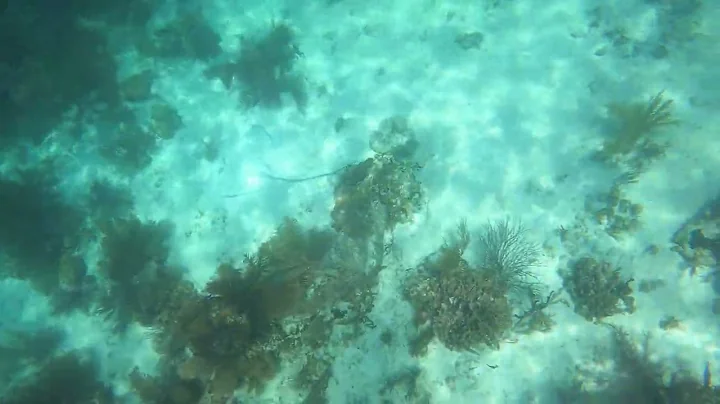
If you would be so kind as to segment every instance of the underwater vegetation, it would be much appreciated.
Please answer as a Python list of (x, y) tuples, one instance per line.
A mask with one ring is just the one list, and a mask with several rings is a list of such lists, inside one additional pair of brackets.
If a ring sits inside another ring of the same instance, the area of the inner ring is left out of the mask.
[[(400, 161), (406, 161), (412, 159), (416, 154), (419, 144), (415, 132), (410, 125), (407, 116), (401, 115), (397, 115), (383, 119), (380, 123), (377, 130), (373, 131), (370, 135), (369, 146), (374, 152), (380, 155), (389, 155), (394, 159)], [(336, 122), (336, 128), (343, 125)], [(341, 118), (338, 122), (342, 122)]]
[(720, 402), (720, 388), (712, 385), (710, 370), (708, 365), (705, 367), (703, 381), (697, 380), (683, 371), (669, 372), (664, 364), (651, 361), (650, 338), (647, 334), (641, 347), (637, 347), (626, 332), (620, 328), (611, 325), (612, 353), (614, 361), (613, 374), (600, 376), (600, 380), (582, 380), (580, 374), (572, 385), (561, 389), (558, 393), (559, 402), (563, 404), (627, 403), (648, 404), (712, 404)]
[(20, 382), (10, 388), (3, 398), (3, 403), (10, 404), (16, 404), (77, 403), (82, 404), (87, 403), (108, 404), (116, 402), (113, 397), (112, 390), (99, 379), (99, 370), (95, 362), (78, 351), (74, 351), (56, 355), (37, 365), (33, 373)]
[(419, 320), (427, 316), (434, 335), (448, 348), (454, 350), (472, 350), (481, 343), (497, 349), (502, 336), (512, 325), (511, 309), (507, 299), (501, 290), (493, 288), (492, 280), (486, 275), (467, 268), (457, 267), (446, 270), (439, 274), (437, 279), (429, 277), (411, 286), (408, 296), (414, 307), (423, 311), (419, 314)]
[(11, 277), (28, 280), (38, 290), (44, 293), (49, 293), (58, 287), (61, 281), (59, 271), (62, 258), (74, 249), (79, 233), (83, 226), (83, 219), (81, 211), (67, 203), (55, 188), (58, 182), (52, 173), (51, 166), (17, 173), (13, 178), (0, 178), (0, 198), (2, 205), (0, 212), (0, 249), (18, 264), (6, 265), (3, 269)]
[[(147, 166), (156, 147), (156, 139), (170, 139), (181, 126), (179, 116), (167, 102), (154, 99), (148, 123), (138, 119), (134, 115), (139, 108), (129, 108), (128, 104), (149, 101), (152, 94), (153, 70), (148, 69), (119, 82), (116, 57), (135, 45), (141, 57), (154, 58), (143, 65), (156, 65), (166, 59), (191, 58), (207, 60), (220, 55), (220, 38), (198, 12), (180, 12), (178, 17), (155, 32), (146, 31), (147, 23), (154, 11), (151, 1), (133, 0), (122, 3), (70, 1), (62, 7), (49, 5), (42, 1), (11, 4), (0, 12), (0, 42), (4, 44), (0, 52), (0, 144), (22, 150), (21, 144), (36, 145), (47, 139), (49, 134), (63, 138), (67, 135), (83, 141), (74, 143), (81, 151), (90, 150), (127, 173), (133, 173)], [(108, 40), (108, 33), (123, 31), (121, 40)], [(74, 153), (75, 146), (59, 145), (59, 152)]]
[(535, 278), (530, 269), (536, 265), (540, 253), (539, 248), (536, 244), (529, 242), (526, 236), (526, 230), (522, 224), (513, 224), (508, 219), (494, 223), (489, 223), (477, 234), (478, 244), (477, 265), (485, 271), (489, 272), (494, 280), (501, 288), (514, 292), (523, 291), (528, 289), (532, 290)]
[(150, 99), (153, 95), (152, 88), (156, 75), (151, 69), (145, 69), (139, 71), (136, 73), (122, 79), (119, 83), (119, 89), (123, 100), (130, 103), (142, 102)]
[(45, 363), (48, 359), (53, 357), (65, 338), (65, 334), (59, 329), (52, 327), (48, 327), (31, 330), (16, 329), (12, 326), (5, 325), (0, 332), (0, 355), (3, 359), (0, 363), (0, 397), (5, 393), (5, 388), (17, 383), (16, 379), (21, 378), (27, 366), (36, 366)]
[[(182, 364), (187, 379), (204, 378), (210, 375), (203, 369), (210, 367), (216, 373), (211, 382), (214, 396), (224, 396), (244, 385), (249, 391), (261, 390), (264, 381), (271, 379), (280, 368), (278, 341), (273, 341), (273, 336), (277, 337), (284, 332), (278, 328), (278, 322), (289, 315), (302, 313), (308, 292), (314, 280), (312, 272), (318, 270), (322, 260), (330, 248), (332, 239), (327, 234), (316, 230), (304, 231), (295, 221), (288, 219), (279, 227), (275, 236), (261, 245), (256, 256), (247, 256), (242, 271), (225, 264), (220, 267), (217, 275), (205, 288), (206, 297), (185, 306), (178, 316), (183, 337), (193, 356)], [(229, 391), (216, 389), (223, 386)]]
[(549, 332), (556, 324), (552, 314), (548, 313), (547, 310), (550, 306), (560, 303), (569, 306), (569, 303), (564, 299), (560, 297), (560, 293), (556, 291), (551, 291), (546, 297), (542, 298), (536, 290), (528, 289), (528, 298), (530, 306), (526, 310), (514, 315), (515, 321), (512, 330), (520, 334), (530, 334), (536, 332)]
[[(155, 377), (136, 373), (131, 376), (136, 393), (149, 402), (188, 403), (204, 402), (223, 403), (239, 389), (249, 396), (261, 394), (266, 383), (278, 373), (287, 357), (306, 363), (298, 372), (297, 387), (307, 391), (308, 397), (321, 397), (328, 382), (330, 365), (312, 352), (323, 352), (334, 326), (347, 327), (347, 339), (373, 324), (365, 316), (372, 307), (372, 290), (377, 274), (366, 274), (350, 267), (352, 262), (333, 258), (338, 235), (331, 231), (313, 228), (305, 229), (295, 220), (287, 218), (279, 225), (275, 234), (260, 246), (255, 253), (246, 255), (241, 266), (221, 264), (214, 278), (200, 292), (183, 281), (155, 292), (166, 297), (151, 323), (159, 350), (167, 359), (163, 361), (168, 368)], [(344, 271), (344, 276), (338, 276), (331, 268)]]
[(699, 275), (704, 280), (710, 282), (712, 288), (716, 295), (712, 302), (711, 309), (714, 314), (720, 314), (720, 265), (720, 195), (716, 194), (711, 197), (690, 217), (680, 227), (675, 233), (672, 238), (673, 245), (671, 249), (681, 257), (684, 263), (683, 270), (687, 270), (690, 275)]
[(103, 257), (99, 265), (99, 270), (103, 276), (112, 282), (119, 284), (132, 283), (133, 279), (144, 270), (157, 268), (165, 265), (168, 255), (168, 246), (166, 240), (171, 231), (170, 223), (142, 222), (136, 217), (116, 219), (100, 225), (103, 236), (101, 243)]
[[(176, 109), (166, 100), (152, 93), (154, 75), (151, 70), (144, 70), (119, 82), (119, 91), (125, 102), (111, 109), (104, 110), (92, 115), (92, 123), (90, 127), (78, 117), (78, 136), (97, 148), (97, 153), (106, 161), (121, 170), (123, 174), (131, 175), (147, 167), (152, 161), (154, 155), (161, 146), (163, 141), (171, 139), (184, 127), (184, 122)], [(136, 111), (148, 110), (147, 116)], [(102, 136), (94, 135), (95, 131), (101, 132)]]
[(94, 103), (102, 103), (111, 107), (117, 105), (119, 99), (116, 78), (117, 68), (115, 59), (108, 46), (104, 33), (81, 23), (81, 16), (97, 15), (98, 8), (108, 11), (119, 9), (104, 1), (100, 7), (84, 7), (74, 2), (63, 7), (54, 7), (42, 2), (26, 2), (21, 5), (9, 5), (6, 10), (0, 10), (0, 41), (3, 45), (0, 51), (0, 144), (4, 146), (17, 144), (21, 141), (37, 144), (44, 140), (51, 131), (61, 123), (67, 110), (75, 106), (85, 108)]
[(134, 202), (131, 194), (129, 190), (119, 185), (110, 182), (106, 180), (94, 180), (89, 188), (87, 199), (87, 208), (94, 220), (101, 220), (108, 217), (126, 217), (133, 207)]
[(664, 92), (660, 91), (646, 102), (613, 103), (608, 106), (609, 122), (613, 132), (604, 142), (602, 148), (596, 156), (599, 160), (619, 164), (626, 164), (640, 172), (651, 162), (664, 155), (667, 145), (659, 139), (658, 132), (667, 127), (678, 124), (673, 113), (673, 100), (664, 98)]
[(661, 42), (676, 45), (682, 45), (693, 41), (706, 35), (702, 32), (701, 25), (701, 20), (703, 16), (704, 6), (712, 4), (702, 0), (688, 0), (684, 1), (662, 0), (651, 0), (647, 2), (658, 4), (658, 22), (657, 26), (660, 31), (659, 36)]
[(334, 189), (334, 204), (331, 215), (333, 229), (355, 240), (366, 240), (374, 236), (391, 233), (397, 225), (411, 222), (414, 216), (423, 209), (425, 202), (425, 191), (418, 177), (423, 165), (413, 160), (419, 146), (414, 130), (410, 127), (407, 116), (397, 115), (382, 120), (377, 129), (370, 134), (369, 146), (377, 154), (360, 162), (346, 166), (339, 174)]
[(385, 381), (380, 389), (379, 394), (384, 397), (382, 403), (389, 403), (396, 402), (400, 399), (406, 402), (421, 403), (430, 403), (431, 399), (430, 394), (423, 388), (421, 380), (422, 374), (422, 368), (415, 366), (409, 366), (391, 375)]
[(295, 33), (291, 26), (284, 22), (272, 24), (265, 33), (255, 36), (248, 36), (243, 38), (240, 52), (233, 61), (209, 67), (205, 73), (207, 77), (220, 79), (227, 89), (231, 89), (235, 83), (240, 87), (242, 105), (249, 108), (258, 105), (270, 108), (276, 108), (281, 107), (284, 95), (290, 96), (300, 110), (304, 110), (307, 103), (307, 94), (304, 77), (300, 75), (295, 67), (295, 62), (302, 54), (298, 46)]
[(641, 226), (641, 218), (644, 208), (642, 204), (632, 202), (626, 195), (623, 188), (628, 184), (637, 182), (638, 173), (635, 171), (631, 171), (615, 179), (612, 185), (608, 191), (593, 195), (588, 196), (585, 202), (585, 211), (591, 215), (598, 225), (602, 226), (607, 234), (616, 239), (619, 239), (630, 233), (637, 231)]
[(615, 6), (609, 3), (599, 3), (587, 8), (588, 27), (596, 34), (603, 38), (603, 43), (592, 53), (596, 56), (603, 56), (608, 54), (625, 59), (630, 58), (650, 58), (660, 60), (667, 58), (675, 52), (694, 45), (710, 37), (705, 26), (707, 23), (705, 10), (713, 3), (701, 0), (647, 0), (642, 2), (644, 10), (652, 12), (656, 23), (641, 35), (631, 26), (638, 20), (632, 17), (618, 18)]
[(399, 160), (388, 154), (378, 154), (361, 162), (347, 167), (339, 176), (334, 190), (335, 201), (331, 214), (333, 229), (355, 239), (367, 239), (376, 234), (391, 231), (396, 225), (411, 222), (412, 216), (422, 209), (424, 201), (424, 191), (416, 173), (423, 167), (417, 163), (405, 160)]
[(523, 227), (504, 221), (488, 225), (479, 232), (477, 245), (480, 259), (476, 265), (471, 265), (463, 256), (470, 245), (471, 237), (465, 223), (461, 223), (452, 237), (434, 254), (427, 257), (405, 284), (405, 296), (415, 310), (415, 322), (419, 330), (417, 339), (410, 345), (414, 354), (421, 354), (428, 343), (435, 337), (449, 349), (461, 351), (474, 351), (482, 344), (498, 350), (501, 340), (513, 325), (512, 309), (508, 297), (511, 292), (532, 289), (530, 267), (537, 261), (538, 248), (525, 238)]
[(567, 270), (561, 271), (564, 288), (570, 296), (576, 313), (582, 315), (586, 320), (596, 322), (618, 313), (633, 313), (635, 309), (635, 300), (632, 295), (633, 291), (630, 285), (633, 279), (623, 279), (620, 269), (605, 261), (599, 261), (591, 257), (582, 257), (571, 262)]
[(703, 268), (717, 272), (720, 261), (720, 195), (714, 195), (705, 202), (675, 233), (672, 238), (673, 246), (673, 251), (677, 252), (684, 260), (693, 273)]
[(690, 247), (695, 250), (701, 249), (706, 250), (709, 254), (713, 256), (716, 261), (720, 258), (720, 238), (716, 236), (712, 237), (708, 237), (703, 231), (702, 229), (696, 229), (690, 232), (689, 237), (688, 243)]
[(102, 309), (113, 315), (121, 329), (133, 320), (147, 326), (151, 324), (165, 302), (167, 290), (180, 283), (180, 274), (176, 269), (166, 266), (169, 252), (168, 238), (173, 228), (167, 223), (141, 222), (137, 217), (131, 216), (127, 218), (119, 218), (98, 224), (103, 235), (100, 243), (102, 256), (98, 264), (98, 273), (106, 287), (101, 303)]
[(183, 122), (181, 117), (178, 113), (176, 109), (163, 99), (158, 99), (151, 105), (150, 118), (150, 131), (159, 138), (165, 140), (172, 139), (179, 130), (183, 128)]
[(164, 26), (137, 41), (136, 45), (139, 53), (148, 57), (164, 59), (193, 59), (207, 61), (219, 56), (222, 51), (220, 44), (221, 39), (201, 14), (196, 12), (185, 12)]
[[(3, 208), (0, 212), (0, 244), (2, 252), (11, 264), (3, 266), (3, 275), (28, 281), (37, 290), (50, 298), (56, 312), (66, 312), (89, 307), (98, 290), (97, 279), (89, 273), (84, 254), (86, 245), (92, 241), (92, 232), (94, 221), (119, 224), (107, 218), (126, 213), (133, 203), (127, 194), (103, 182), (95, 182), (87, 194), (70, 201), (57, 192), (57, 181), (51, 160), (34, 169), (20, 172), (13, 177), (0, 179), (0, 197), (3, 201)], [(141, 252), (147, 250), (147, 245), (133, 246), (121, 245), (114, 259), (123, 261), (120, 266), (128, 264), (136, 255), (127, 254), (127, 250)], [(124, 267), (116, 270), (118, 277), (135, 269)], [(148, 240), (139, 238), (137, 242), (142, 243)], [(106, 238), (106, 250), (110, 241)]]
[(102, 115), (97, 117), (97, 125), (106, 133), (103, 137), (95, 140), (98, 144), (98, 153), (103, 159), (117, 168), (125, 174), (133, 174), (147, 167), (152, 161), (152, 157), (159, 145), (156, 135), (145, 128), (136, 115), (130, 108), (123, 106), (110, 111), (105, 111)]

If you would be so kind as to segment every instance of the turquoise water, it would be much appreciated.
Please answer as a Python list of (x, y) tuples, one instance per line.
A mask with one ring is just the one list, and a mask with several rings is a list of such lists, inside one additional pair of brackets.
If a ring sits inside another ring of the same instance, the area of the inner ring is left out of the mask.
[(720, 223), (719, 174), (720, 5), (707, 1), (394, 1), (376, 4), (351, 0), (249, 2), (74, 1), (0, 1), (0, 403), (719, 403), (720, 394), (711, 377), (718, 372)]

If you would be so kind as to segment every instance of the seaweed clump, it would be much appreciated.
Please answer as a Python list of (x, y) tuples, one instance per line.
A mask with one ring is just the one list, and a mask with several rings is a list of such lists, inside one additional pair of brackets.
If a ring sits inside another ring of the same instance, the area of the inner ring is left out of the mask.
[(599, 225), (603, 226), (607, 234), (616, 239), (618, 239), (629, 233), (636, 231), (641, 227), (641, 218), (644, 208), (642, 204), (635, 203), (626, 197), (623, 188), (628, 184), (637, 182), (637, 172), (630, 172), (618, 177), (613, 183), (608, 192), (589, 196), (585, 203), (586, 211), (592, 215), (595, 220)]
[(520, 334), (530, 334), (534, 332), (549, 332), (555, 324), (553, 316), (546, 311), (550, 306), (559, 303), (569, 305), (564, 299), (560, 299), (558, 294), (554, 291), (549, 293), (546, 298), (540, 299), (536, 292), (529, 290), (528, 296), (530, 303), (530, 307), (519, 314), (515, 314), (516, 320), (512, 330)]
[(105, 310), (113, 312), (120, 327), (124, 327), (132, 321), (137, 321), (146, 326), (152, 325), (155, 319), (162, 309), (168, 294), (181, 280), (180, 273), (166, 264), (169, 253), (168, 238), (172, 228), (165, 222), (143, 222), (135, 217), (100, 223), (102, 234), (101, 248), (102, 257), (98, 265), (99, 273), (108, 285), (107, 293), (102, 304)]
[[(619, 327), (611, 326), (612, 330), (614, 369), (612, 377), (601, 375), (602, 385), (598, 386), (597, 382), (588, 383), (578, 378), (568, 387), (560, 389), (558, 397), (561, 403), (577, 403), (598, 404), (611, 402), (624, 403), (671, 404), (687, 403), (702, 404), (714, 404), (720, 402), (720, 388), (712, 385), (709, 363), (705, 367), (702, 382), (682, 371), (668, 372), (663, 363), (655, 363), (650, 360), (650, 337), (646, 335), (640, 348), (633, 343), (628, 333)], [(670, 372), (670, 378), (664, 377)]]
[(0, 250), (19, 264), (5, 266), (11, 271), (6, 275), (30, 281), (35, 288), (44, 293), (50, 293), (61, 284), (61, 275), (58, 269), (64, 256), (73, 251), (78, 241), (80, 232), (84, 224), (81, 211), (66, 202), (56, 190), (57, 180), (43, 168), (19, 173), (15, 179), (0, 178), (0, 198), (2, 205), (0, 212)]
[(153, 156), (159, 145), (158, 136), (143, 126), (133, 111), (128, 107), (123, 106), (105, 112), (98, 118), (98, 126), (107, 134), (98, 141), (99, 155), (106, 161), (127, 174), (133, 174), (147, 167), (152, 161)]
[(370, 135), (369, 147), (376, 153), (389, 155), (399, 161), (411, 159), (415, 154), (419, 146), (415, 132), (411, 127), (406, 116), (401, 115), (397, 115), (385, 119), (381, 121), (377, 130), (373, 131)]
[(3, 403), (11, 404), (77, 403), (114, 403), (112, 389), (99, 380), (97, 365), (94, 361), (83, 357), (79, 352), (69, 352), (49, 359), (45, 362), (30, 376), (25, 380), (19, 382), (8, 391), (3, 398)]
[(334, 229), (352, 238), (365, 240), (372, 236), (393, 230), (396, 225), (410, 222), (413, 215), (419, 212), (423, 205), (424, 191), (416, 173), (422, 168), (419, 164), (409, 161), (397, 159), (387, 154), (378, 154), (373, 157), (348, 167), (340, 174), (334, 191), (335, 201), (331, 215)]
[(297, 44), (295, 31), (287, 23), (273, 23), (269, 30), (260, 36), (243, 38), (240, 52), (236, 59), (230, 62), (213, 66), (206, 70), (206, 76), (212, 78), (219, 78), (229, 90), (235, 83), (239, 84), (241, 93), (241, 104), (247, 107), (252, 107), (258, 105), (271, 108), (281, 107), (283, 95), (288, 95), (292, 97), (299, 109), (303, 110), (307, 103), (307, 95), (303, 77), (295, 70), (295, 61), (302, 55)]
[(415, 309), (415, 322), (419, 329), (419, 335), (412, 348), (415, 354), (421, 353), (434, 335), (449, 349), (463, 351), (467, 350), (474, 351), (480, 343), (498, 350), (501, 339), (513, 326), (512, 311), (508, 296), (512, 289), (528, 286), (526, 279), (529, 274), (528, 268), (536, 259), (536, 251), (517, 229), (504, 222), (498, 225), (489, 225), (480, 236), (481, 261), (475, 268), (463, 256), (470, 243), (470, 235), (464, 222), (458, 228), (456, 234), (434, 254), (426, 258), (405, 286), (405, 296)]
[(635, 300), (632, 294), (633, 290), (630, 284), (634, 279), (623, 279), (620, 273), (620, 269), (607, 262), (597, 260), (591, 257), (583, 257), (570, 263), (568, 270), (561, 273), (563, 283), (573, 302), (575, 311), (589, 321), (599, 321), (606, 317), (621, 313), (633, 313), (635, 309)]
[[(104, 33), (83, 23), (82, 15), (88, 16), (90, 2), (67, 2), (60, 6), (36, 1), (9, 5), (0, 14), (0, 41), (3, 45), (0, 51), (0, 145), (16, 144), (20, 141), (36, 144), (44, 140), (56, 126), (62, 122), (65, 113), (73, 107), (86, 108), (91, 104), (103, 103), (111, 108), (118, 105), (119, 95), (116, 80), (117, 65)], [(106, 6), (113, 7), (107, 2), (92, 2)]]
[[(224, 263), (202, 293), (185, 292), (177, 294), (162, 317), (165, 321), (159, 322), (162, 351), (174, 359), (176, 374), (181, 378), (174, 383), (192, 390), (198, 385), (207, 402), (224, 403), (239, 388), (243, 388), (249, 393), (260, 393), (266, 382), (274, 377), (280, 368), (282, 351), (291, 337), (282, 327), (282, 320), (290, 316), (310, 313), (318, 307), (312, 304), (309, 296), (321, 265), (332, 245), (332, 234), (319, 230), (303, 230), (295, 220), (286, 219), (273, 237), (261, 245), (256, 254), (246, 256), (242, 267), (238, 268)], [(158, 394), (146, 378), (136, 377), (137, 388), (147, 394)]]
[[(246, 398), (251, 401), (262, 394), (266, 383), (277, 375), (287, 357), (301, 365), (293, 384), (299, 391), (304, 389), (307, 403), (321, 402), (331, 376), (331, 337), (336, 324), (342, 328), (342, 345), (368, 328), (376, 327), (367, 316), (373, 306), (373, 291), (379, 270), (367, 272), (360, 270), (368, 263), (359, 258), (354, 245), (343, 246), (334, 232), (315, 228), (305, 229), (295, 219), (284, 220), (272, 237), (266, 241), (252, 254), (245, 255), (241, 265), (222, 263), (211, 280), (200, 292), (187, 282), (182, 280), (171, 285), (155, 284), (158, 311), (142, 311), (162, 357), (159, 375), (146, 375), (137, 370), (131, 376), (131, 382), (137, 395), (145, 402), (178, 403), (226, 403), (231, 396)], [(344, 271), (341, 276), (330, 268)]]
[(137, 43), (137, 48), (140, 53), (149, 57), (175, 59), (193, 59), (207, 61), (219, 56), (222, 50), (220, 46), (221, 39), (202, 15), (195, 12), (186, 12)]
[(602, 149), (596, 156), (602, 161), (628, 164), (636, 170), (642, 170), (652, 161), (664, 155), (667, 145), (659, 141), (655, 135), (659, 130), (678, 123), (673, 116), (673, 99), (664, 99), (664, 92), (660, 91), (646, 102), (613, 103), (608, 106), (609, 113), (614, 132), (612, 136), (605, 140)]
[(36, 366), (44, 364), (55, 355), (65, 338), (64, 332), (60, 329), (53, 327), (45, 327), (32, 330), (16, 329), (12, 326), (5, 325), (0, 336), (0, 355), (3, 359), (0, 365), (0, 398), (5, 392), (6, 387), (13, 385), (15, 380), (30, 366)]
[(674, 245), (672, 249), (680, 255), (691, 269), (693, 273), (702, 268), (708, 269), (717, 275), (717, 271), (720, 266), (720, 195), (716, 195), (711, 198), (674, 233), (672, 240)]
[(485, 271), (491, 274), (495, 282), (503, 289), (514, 292), (530, 291), (535, 293), (536, 289), (535, 277), (531, 271), (532, 267), (536, 265), (540, 253), (537, 245), (527, 240), (526, 235), (526, 230), (523, 225), (518, 223), (514, 224), (507, 219), (499, 222), (487, 224), (478, 235), (478, 265)]

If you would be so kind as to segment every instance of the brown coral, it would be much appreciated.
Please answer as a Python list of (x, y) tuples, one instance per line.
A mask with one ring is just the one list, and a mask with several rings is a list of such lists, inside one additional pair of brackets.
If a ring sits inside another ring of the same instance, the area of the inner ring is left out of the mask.
[[(429, 258), (406, 286), (406, 296), (416, 310), (416, 320), (419, 326), (430, 326), (435, 336), (447, 347), (454, 350), (474, 350), (480, 343), (497, 349), (503, 335), (512, 325), (512, 312), (506, 295), (507, 289), (503, 288), (494, 280), (491, 272), (471, 268), (462, 256), (464, 249), (469, 241), (464, 225), (461, 225), (458, 239), (452, 243), (446, 244), (435, 257)], [(416, 347), (416, 351), (421, 352), (423, 347)]]

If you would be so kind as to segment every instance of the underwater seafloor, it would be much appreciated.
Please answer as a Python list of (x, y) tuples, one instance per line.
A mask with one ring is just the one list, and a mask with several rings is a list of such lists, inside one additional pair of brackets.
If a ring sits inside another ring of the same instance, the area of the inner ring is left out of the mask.
[(70, 2), (59, 9), (39, 1), (3, 3), (0, 58), (0, 266), (0, 391), (3, 403), (634, 403), (720, 403), (713, 375), (720, 375), (720, 70), (720, 3), (699, 0), (391, 1), (378, 6), (355, 0), (247, 2)]

